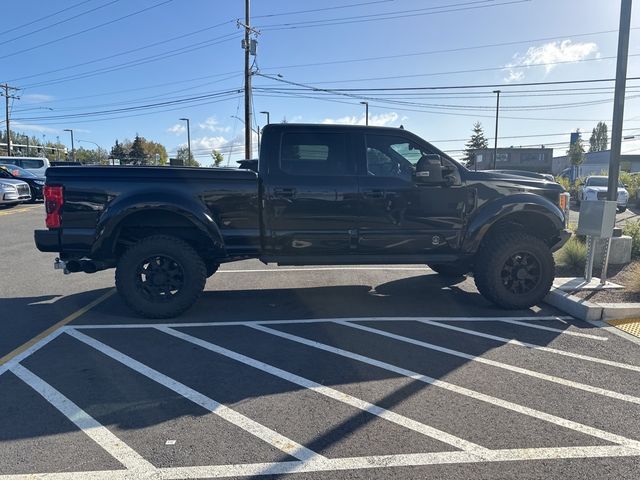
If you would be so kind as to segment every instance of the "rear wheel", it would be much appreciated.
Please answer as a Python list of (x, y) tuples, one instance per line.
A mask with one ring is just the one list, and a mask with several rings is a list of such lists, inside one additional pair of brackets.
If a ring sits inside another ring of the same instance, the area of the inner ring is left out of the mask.
[(548, 294), (553, 282), (555, 265), (551, 251), (547, 244), (535, 236), (522, 232), (506, 232), (492, 235), (484, 244), (478, 252), (474, 277), (477, 288), (484, 297), (502, 307), (509, 309), (528, 308), (540, 302)]
[(621, 206), (617, 208), (618, 212), (618, 213), (622, 213), (626, 211), (627, 209), (627, 207), (625, 206)]
[(191, 246), (182, 240), (171, 236), (155, 235), (143, 239), (132, 246), (120, 257), (116, 269), (116, 287), (126, 304), (136, 313), (149, 318), (170, 318), (179, 315), (191, 307), (200, 295), (205, 285), (207, 271), (203, 260)]

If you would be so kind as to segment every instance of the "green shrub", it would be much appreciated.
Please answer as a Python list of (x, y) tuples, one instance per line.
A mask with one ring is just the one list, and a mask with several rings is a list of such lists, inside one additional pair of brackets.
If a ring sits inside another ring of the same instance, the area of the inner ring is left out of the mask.
[(556, 176), (554, 180), (558, 183), (568, 192), (570, 191), (571, 187), (569, 179), (565, 177)]
[(557, 263), (576, 270), (584, 268), (587, 256), (587, 249), (585, 243), (575, 236), (573, 236), (561, 249), (556, 252), (555, 257)]
[(637, 199), (637, 195), (638, 189), (640, 185), (640, 180), (639, 175), (632, 175), (628, 172), (624, 171), (620, 171), (620, 182), (627, 186), (627, 189), (629, 193), (629, 199), (633, 200)]
[(627, 221), (623, 228), (623, 235), (629, 235), (632, 239), (632, 257), (636, 258), (640, 257), (640, 221)]

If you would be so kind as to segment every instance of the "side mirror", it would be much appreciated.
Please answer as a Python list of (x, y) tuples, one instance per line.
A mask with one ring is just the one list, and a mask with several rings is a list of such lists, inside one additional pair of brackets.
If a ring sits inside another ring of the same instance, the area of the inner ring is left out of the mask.
[(416, 166), (415, 179), (416, 183), (434, 185), (444, 183), (442, 161), (440, 155), (434, 154), (428, 154), (421, 157)]

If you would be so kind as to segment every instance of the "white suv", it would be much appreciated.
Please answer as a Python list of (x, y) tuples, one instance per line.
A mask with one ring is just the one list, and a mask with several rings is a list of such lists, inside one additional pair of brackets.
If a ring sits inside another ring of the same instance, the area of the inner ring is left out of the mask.
[(44, 157), (26, 157), (4, 156), (0, 156), (0, 163), (6, 164), (10, 164), (18, 166), (28, 170), (38, 176), (44, 177), (46, 170), (50, 167), (50, 163), (48, 159)]

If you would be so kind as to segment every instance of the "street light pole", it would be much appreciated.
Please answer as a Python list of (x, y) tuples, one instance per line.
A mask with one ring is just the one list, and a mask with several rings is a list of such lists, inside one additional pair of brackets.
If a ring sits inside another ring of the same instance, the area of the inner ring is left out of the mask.
[(190, 130), (190, 120), (187, 118), (180, 118), (181, 121), (186, 121), (187, 128), (188, 144), (188, 159), (190, 163), (191, 161), (191, 149)]
[(64, 129), (64, 131), (70, 132), (71, 137), (72, 149), (71, 151), (72, 161), (75, 161), (75, 155), (74, 140), (74, 136), (73, 129)]
[(369, 103), (366, 101), (361, 101), (360, 103), (364, 105), (365, 105), (365, 125), (368, 126), (369, 124)]
[(499, 90), (494, 90), (493, 93), (495, 93), (497, 96), (495, 126), (494, 150), (494, 170), (496, 169), (497, 157), (497, 152), (498, 132), (499, 110), (500, 95), (501, 91)]
[(266, 122), (267, 125), (270, 124), (270, 112), (268, 111), (262, 111), (259, 113), (263, 114), (267, 115), (266, 116), (267, 121)]

